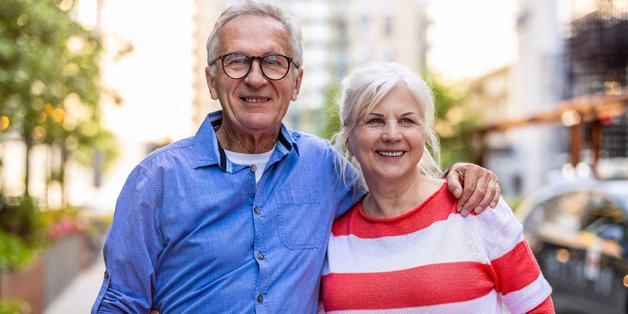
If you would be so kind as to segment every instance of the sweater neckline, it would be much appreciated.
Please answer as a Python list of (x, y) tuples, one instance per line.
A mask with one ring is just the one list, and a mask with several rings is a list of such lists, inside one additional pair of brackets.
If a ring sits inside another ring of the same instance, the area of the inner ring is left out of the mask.
[(363, 199), (357, 204), (357, 210), (359, 214), (364, 220), (372, 222), (383, 223), (387, 223), (394, 222), (405, 219), (407, 217), (412, 215), (428, 205), (437, 195), (443, 193), (443, 189), (447, 189), (447, 185), (445, 181), (438, 190), (433, 193), (416, 207), (412, 209), (405, 213), (398, 216), (386, 218), (378, 218), (370, 216), (364, 212), (362, 207)]

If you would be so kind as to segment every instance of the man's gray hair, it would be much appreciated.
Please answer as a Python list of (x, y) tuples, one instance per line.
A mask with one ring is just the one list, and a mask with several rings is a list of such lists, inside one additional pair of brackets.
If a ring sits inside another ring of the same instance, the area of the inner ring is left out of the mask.
[(303, 63), (302, 32), (295, 18), (286, 14), (278, 7), (272, 4), (268, 3), (255, 2), (250, 0), (246, 0), (239, 4), (234, 5), (226, 9), (219, 17), (215, 23), (212, 31), (208, 38), (207, 45), (207, 62), (211, 73), (215, 75), (215, 66), (209, 64), (213, 60), (218, 57), (219, 41), (219, 35), (222, 29), (228, 22), (237, 17), (243, 15), (248, 15), (267, 16), (275, 19), (284, 25), (288, 34), (290, 39), (289, 46), (289, 57), (293, 58), (293, 62), (297, 67), (301, 67)]

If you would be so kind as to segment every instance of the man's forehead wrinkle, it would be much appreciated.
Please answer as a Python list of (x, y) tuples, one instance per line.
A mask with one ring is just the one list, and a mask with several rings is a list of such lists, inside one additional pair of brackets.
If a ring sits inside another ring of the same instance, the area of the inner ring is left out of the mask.
[[(249, 49), (254, 49), (264, 54), (272, 53), (289, 54), (290, 40), (287, 27), (277, 20), (271, 17), (259, 15), (247, 15), (243, 16), (239, 16), (226, 23), (219, 35), (218, 52), (221, 54), (231, 52), (247, 52), (240, 50), (244, 48)], [(260, 46), (259, 42), (253, 44), (249, 35), (253, 34), (254, 38), (259, 35), (254, 32), (258, 30), (264, 31), (266, 35), (270, 35), (270, 40), (267, 40), (267, 47)], [(251, 25), (248, 20), (258, 18), (264, 19), (263, 25), (252, 30), (248, 29)]]

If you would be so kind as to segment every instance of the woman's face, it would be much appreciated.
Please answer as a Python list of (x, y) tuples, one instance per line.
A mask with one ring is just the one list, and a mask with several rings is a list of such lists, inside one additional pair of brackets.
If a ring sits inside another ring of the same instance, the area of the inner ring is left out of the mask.
[(415, 176), (418, 172), (417, 165), (422, 156), (424, 148), (426, 135), (423, 123), (422, 106), (405, 86), (395, 86), (376, 106), (373, 111), (360, 119), (356, 127), (349, 136), (348, 141), (349, 149), (361, 166), (367, 183), (371, 180), (398, 180), (408, 176)]

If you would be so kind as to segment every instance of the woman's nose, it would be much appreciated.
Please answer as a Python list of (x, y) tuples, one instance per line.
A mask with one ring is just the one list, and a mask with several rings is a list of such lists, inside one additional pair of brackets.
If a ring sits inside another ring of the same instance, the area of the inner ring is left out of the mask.
[(387, 123), (385, 127), (382, 136), (382, 140), (385, 141), (395, 141), (400, 139), (401, 138), (401, 134), (399, 131), (398, 126), (394, 123)]

